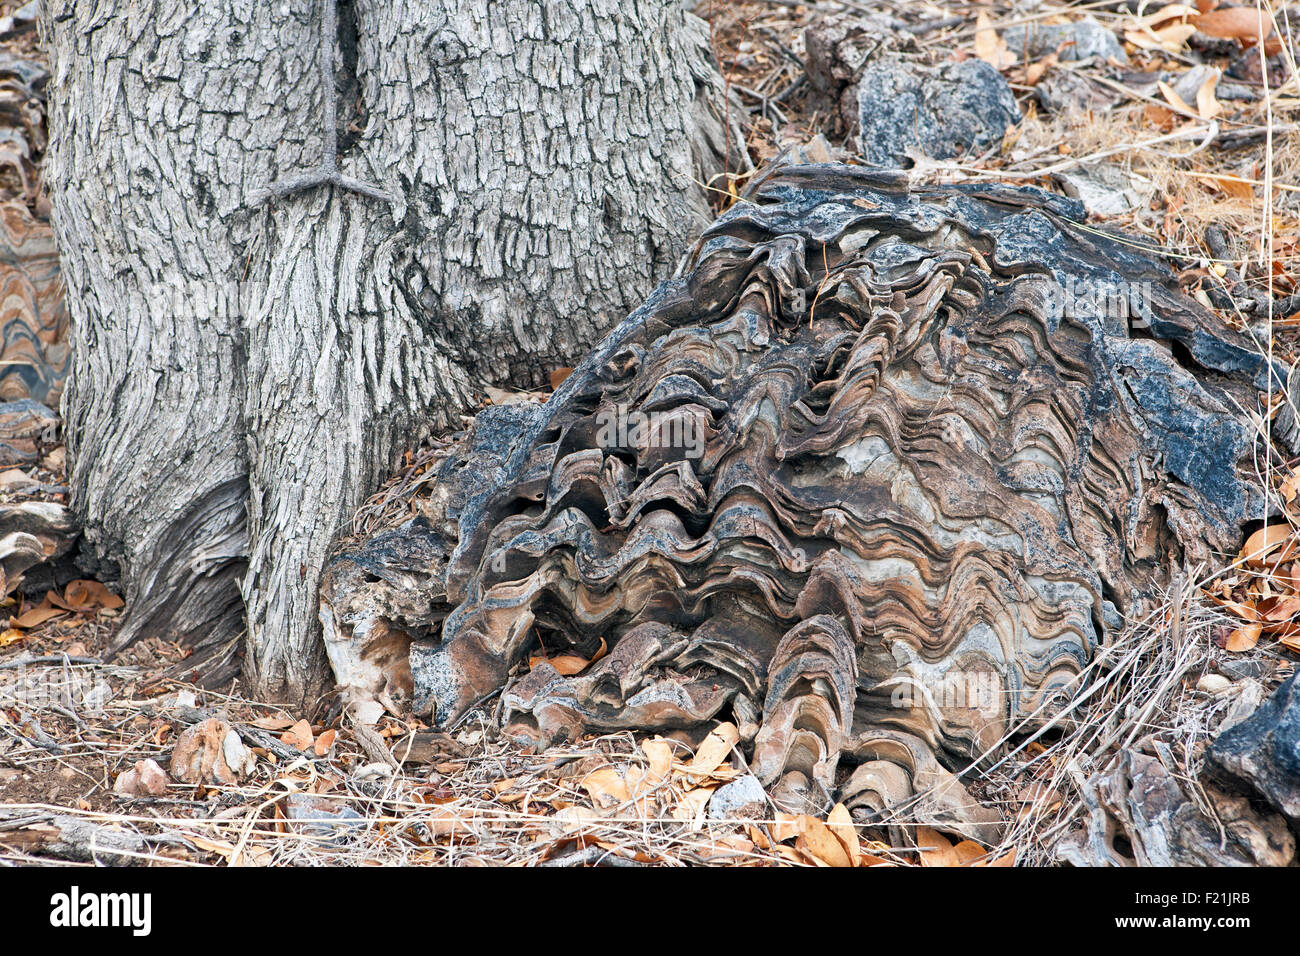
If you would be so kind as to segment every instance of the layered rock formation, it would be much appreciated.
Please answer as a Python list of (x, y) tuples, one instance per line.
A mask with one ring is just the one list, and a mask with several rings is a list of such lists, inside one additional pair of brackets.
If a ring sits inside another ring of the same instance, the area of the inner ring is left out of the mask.
[[(1237, 547), (1241, 525), (1262, 507), (1247, 475), (1253, 432), (1234, 409), (1253, 406), (1268, 374), (1256, 352), (1178, 290), (1168, 268), (1085, 226), (1077, 203), (1036, 191), (962, 186), (909, 190), (897, 179), (848, 167), (802, 166), (771, 173), (703, 235), (685, 271), (620, 324), (544, 405), (493, 407), (436, 457), (412, 521), (339, 550), (326, 574), (321, 607), (332, 665), (351, 700), (428, 713), (444, 728), (482, 707), (512, 734), (541, 743), (605, 730), (689, 728), (734, 718), (755, 775), (789, 806), (843, 799), (862, 817), (907, 803), (916, 817), (979, 835), (997, 818), (970, 799), (959, 777), (1009, 733), (1044, 719), (1079, 690), (1078, 676), (1106, 635), (1165, 585), (1170, 569)], [(550, 663), (558, 655), (594, 660), (579, 672)]]

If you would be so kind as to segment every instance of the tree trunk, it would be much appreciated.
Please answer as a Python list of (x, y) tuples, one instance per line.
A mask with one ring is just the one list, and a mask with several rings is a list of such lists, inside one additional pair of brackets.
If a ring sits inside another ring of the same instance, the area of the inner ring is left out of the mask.
[[(316, 66), (328, 3), (204, 5), (108, 0), (93, 7), (57, 0), (45, 6), (53, 69), (49, 177), (72, 310), (74, 371), (66, 406), (74, 505), (96, 547), (121, 564), (129, 610), (117, 647), (149, 633), (210, 648), (227, 647), (247, 621), (245, 670), (261, 695), (300, 701), (320, 691), (326, 674), (315, 615), (322, 558), (348, 517), (428, 429), (456, 424), (483, 382), (538, 384), (552, 368), (567, 365), (671, 272), (708, 213), (700, 181), (738, 135), (700, 105), (724, 100), (698, 24), (670, 0), (546, 0), (542, 2), (363, 0), (339, 6), (331, 83)], [(261, 203), (271, 182), (317, 167), (330, 144), (324, 93), (337, 100), (339, 173), (378, 185), (388, 199), (321, 184)]]

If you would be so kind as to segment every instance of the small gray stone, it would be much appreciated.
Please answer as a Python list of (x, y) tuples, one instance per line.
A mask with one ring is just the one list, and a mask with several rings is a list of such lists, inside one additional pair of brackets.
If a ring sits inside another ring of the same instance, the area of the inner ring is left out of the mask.
[(1081, 201), (1089, 215), (1115, 216), (1123, 214), (1140, 205), (1142, 200), (1129, 173), (1119, 165), (1101, 163), (1083, 166), (1053, 175), (1066, 194)]
[(888, 55), (868, 63), (856, 88), (860, 151), (869, 164), (898, 169), (905, 165), (910, 151), (917, 150), (936, 160), (977, 155), (999, 145), (1008, 127), (1019, 122), (1023, 116), (1005, 79), (990, 64), (976, 58), (932, 67)]
[(1089, 110), (1098, 111), (1107, 109), (1119, 103), (1122, 97), (1110, 89), (1091, 82), (1081, 74), (1071, 69), (1058, 68), (1049, 70), (1034, 88), (1036, 97), (1041, 107), (1049, 112), (1075, 111), (1080, 112)]
[(364, 817), (350, 807), (333, 800), (307, 794), (297, 793), (288, 796), (283, 803), (286, 816), (303, 835), (337, 843), (343, 841), (349, 833), (364, 824)]
[(1221, 673), (1234, 681), (1249, 678), (1261, 679), (1269, 668), (1264, 661), (1256, 659), (1228, 659), (1220, 662), (1218, 666)]
[(1096, 57), (1104, 61), (1112, 57), (1121, 64), (1128, 64), (1128, 57), (1116, 35), (1091, 16), (1073, 23), (1054, 25), (1032, 23), (1008, 27), (1001, 33), (1009, 51), (1016, 56), (1036, 60), (1059, 51), (1058, 57), (1060, 61), (1079, 60)]
[(767, 797), (763, 787), (754, 775), (748, 774), (718, 788), (709, 800), (707, 810), (710, 820), (742, 818), (757, 819), (767, 816)]

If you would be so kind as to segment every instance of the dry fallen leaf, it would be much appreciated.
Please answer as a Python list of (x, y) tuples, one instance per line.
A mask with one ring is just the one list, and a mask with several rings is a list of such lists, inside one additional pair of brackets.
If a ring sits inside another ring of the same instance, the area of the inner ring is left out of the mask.
[(1289, 597), (1274, 596), (1261, 601), (1258, 607), (1259, 617), (1270, 626), (1275, 626), (1280, 623), (1289, 623), (1300, 611), (1300, 597), (1293, 596)]
[(1195, 173), (1195, 177), (1209, 182), (1230, 198), (1249, 201), (1254, 199), (1254, 188), (1252, 184), (1244, 181), (1239, 177), (1227, 175), (1219, 175), (1204, 173)]
[(739, 731), (733, 723), (725, 722), (715, 727), (700, 745), (690, 764), (683, 768), (683, 772), (694, 778), (708, 777), (729, 757), (732, 749), (739, 740)]
[(240, 847), (225, 841), (211, 840), (189, 834), (186, 839), (202, 850), (218, 854), (226, 859), (228, 865), (232, 867), (251, 866), (269, 866), (273, 857), (268, 850), (246, 844)]
[(27, 629), (33, 628), (50, 619), (69, 613), (65, 610), (52, 605), (49, 591), (40, 605), (12, 618), (9, 624), (13, 627)]
[(604, 657), (607, 652), (607, 645), (602, 637), (600, 649), (589, 659), (577, 655), (563, 654), (552, 657), (546, 657), (542, 655), (534, 655), (529, 658), (529, 664), (530, 670), (544, 661), (552, 666), (560, 676), (573, 676), (579, 674), (589, 666)]
[(1199, 87), (1196, 96), (1196, 104), (1197, 112), (1201, 119), (1207, 121), (1212, 120), (1223, 112), (1222, 106), (1217, 100), (1215, 93), (1220, 75), (1218, 70), (1214, 70)]
[(1248, 623), (1230, 633), (1224, 643), (1224, 649), (1233, 652), (1242, 652), (1252, 649), (1257, 643), (1262, 632), (1262, 625), (1258, 623)]
[(282, 731), (286, 730), (294, 725), (295, 721), (290, 718), (281, 718), (268, 716), (249, 721), (250, 725), (268, 731)]
[(1161, 50), (1174, 53), (1181, 51), (1185, 43), (1196, 31), (1196, 27), (1188, 23), (1174, 23), (1157, 29), (1145, 28), (1126, 31), (1125, 39), (1140, 49), (1149, 50)]
[(581, 779), (580, 784), (586, 790), (598, 808), (605, 809), (625, 803), (631, 799), (631, 794), (626, 780), (623, 775), (616, 767), (606, 765), (590, 772)]
[(915, 835), (915, 839), (919, 850), (920, 863), (924, 866), (949, 866), (953, 865), (952, 843), (943, 835), (929, 827), (918, 827)]
[(309, 722), (304, 719), (297, 722), (280, 736), (281, 742), (301, 750), (306, 750), (312, 746), (314, 738)]
[(860, 840), (857, 830), (853, 823), (851, 815), (843, 803), (837, 803), (827, 817), (827, 824), (831, 831), (839, 840), (848, 854), (851, 866), (860, 866), (862, 856)]
[(703, 787), (685, 792), (673, 810), (672, 815), (675, 820), (692, 823), (692, 829), (697, 829), (702, 825), (708, 802), (712, 795), (712, 789)]
[(1287, 522), (1275, 522), (1262, 527), (1249, 537), (1241, 550), (1240, 559), (1253, 566), (1261, 566), (1265, 563), (1264, 558), (1284, 544), (1288, 544), (1283, 554), (1273, 560), (1280, 561), (1289, 560), (1296, 555), (1296, 545), (1294, 539), (1294, 529)]
[(837, 835), (824, 823), (812, 816), (804, 815), (800, 817), (800, 832), (795, 844), (796, 848), (808, 854), (823, 864), (833, 867), (849, 867), (853, 865), (852, 860), (846, 848)]
[(673, 761), (673, 748), (671, 742), (658, 737), (641, 743), (641, 750), (648, 760), (650, 765), (649, 770), (652, 775), (662, 778), (666, 778), (670, 772)]
[(1258, 43), (1261, 37), (1267, 38), (1272, 33), (1272, 23), (1265, 13), (1253, 7), (1227, 7), (1194, 16), (1192, 20), (1197, 29), (1209, 36), (1222, 39), (1235, 39), (1248, 43)]
[(1159, 81), (1157, 84), (1158, 88), (1168, 103), (1175, 108), (1175, 110), (1189, 116), (1196, 115), (1195, 110), (1189, 105), (1165, 82)]
[(1025, 81), (1028, 86), (1036, 86), (1048, 70), (1058, 65), (1058, 55), (1053, 53), (1027, 67), (1025, 73)]
[(963, 840), (954, 845), (946, 836), (930, 827), (921, 826), (917, 828), (916, 839), (917, 844), (920, 849), (921, 865), (929, 867), (947, 867), (968, 865), (986, 856), (986, 850), (971, 840)]
[(1288, 503), (1294, 501), (1300, 491), (1300, 470), (1289, 473), (1279, 486), (1279, 491)]
[(982, 11), (978, 15), (974, 40), (976, 55), (997, 70), (1002, 70), (1014, 64), (1017, 60), (1016, 56), (1010, 52), (1005, 41), (993, 28), (988, 14)]
[[(641, 743), (641, 749), (648, 762), (648, 767), (629, 767), (625, 774), (627, 785), (633, 799), (642, 798), (669, 780), (671, 773), (673, 761), (671, 745), (667, 741), (658, 738)], [(649, 808), (648, 804), (641, 808), (648, 812)]]
[(1164, 6), (1149, 14), (1142, 17), (1138, 22), (1138, 27), (1153, 27), (1174, 19), (1181, 19), (1195, 16), (1200, 12), (1197, 8), (1187, 4), (1179, 3), (1172, 3)]
[(966, 866), (984, 858), (987, 854), (984, 848), (971, 840), (964, 840), (957, 843), (953, 848), (953, 854), (959, 861), (957, 865)]
[(316, 755), (320, 757), (326, 756), (329, 752), (335, 741), (337, 734), (336, 729), (329, 729), (322, 734), (316, 739), (313, 749)]

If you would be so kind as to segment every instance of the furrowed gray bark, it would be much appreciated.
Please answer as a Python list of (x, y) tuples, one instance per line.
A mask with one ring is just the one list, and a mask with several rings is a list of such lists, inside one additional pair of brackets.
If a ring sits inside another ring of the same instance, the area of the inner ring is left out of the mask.
[(245, 570), (247, 470), (242, 409), (245, 368), (239, 281), (253, 230), (243, 197), (279, 166), (306, 161), (309, 90), (294, 82), (312, 63), (308, 18), (282, 19), (267, 5), (248, 2), (197, 7), (165, 2), (79, 4), (52, 0), (43, 6), (52, 73), (49, 93), (51, 144), (46, 167), (71, 316), (72, 373), (64, 404), (73, 506), (91, 544), (121, 567), (130, 611), (114, 644), (118, 649), (147, 634), (194, 644), (205, 650), (229, 647), (243, 626), (237, 585)]
[[(340, 3), (335, 83), (325, 84), (316, 69), (321, 2), (192, 10), (175, 3), (77, 5), (55, 0), (45, 11), (53, 62), (50, 179), (73, 312), (75, 368), (66, 408), (75, 506), (97, 548), (121, 564), (129, 601), (121, 646), (145, 634), (225, 646), (247, 621), (245, 669), (261, 695), (301, 701), (320, 691), (326, 676), (316, 613), (320, 566), (346, 519), (428, 429), (457, 423), (482, 383), (538, 384), (555, 367), (568, 365), (670, 273), (708, 213), (700, 181), (740, 137), (725, 130), (720, 82), (705, 52), (702, 26), (669, 0), (413, 1)], [(391, 203), (325, 184), (257, 204), (269, 185), (319, 165), (325, 96), (339, 96), (338, 166), (342, 174), (381, 186)], [(203, 289), (202, 311), (189, 292)]]

